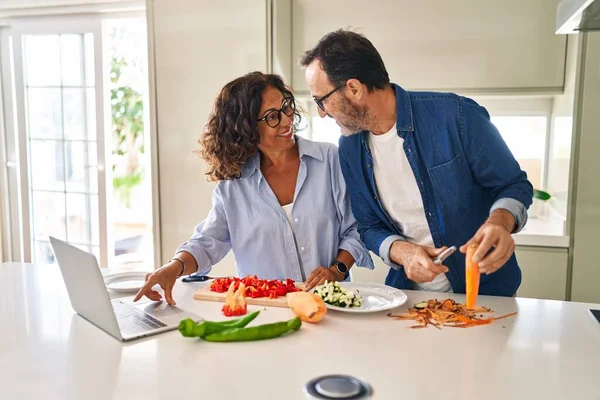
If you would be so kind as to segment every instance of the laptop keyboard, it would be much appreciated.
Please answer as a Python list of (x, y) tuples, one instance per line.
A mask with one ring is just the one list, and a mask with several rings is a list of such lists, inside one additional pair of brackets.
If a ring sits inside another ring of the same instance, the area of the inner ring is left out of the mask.
[(112, 302), (114, 311), (120, 328), (122, 332), (128, 335), (134, 335), (139, 333), (143, 333), (148, 331), (167, 326), (167, 325), (133, 306), (129, 304), (118, 301)]

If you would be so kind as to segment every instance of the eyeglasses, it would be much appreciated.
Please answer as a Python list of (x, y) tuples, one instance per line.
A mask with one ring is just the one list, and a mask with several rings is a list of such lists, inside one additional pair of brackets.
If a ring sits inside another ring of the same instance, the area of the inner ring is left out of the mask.
[(291, 118), (293, 117), (296, 111), (295, 101), (294, 98), (285, 98), (282, 103), (282, 108), (278, 110), (272, 110), (266, 114), (263, 118), (258, 119), (257, 122), (264, 121), (268, 124), (267, 125), (273, 128), (277, 127), (281, 122), (282, 117), (282, 113)]
[(317, 105), (321, 110), (325, 112), (324, 103), (324, 101), (337, 91), (345, 86), (345, 83), (336, 87), (331, 91), (323, 96), (319, 98), (313, 97), (313, 99)]

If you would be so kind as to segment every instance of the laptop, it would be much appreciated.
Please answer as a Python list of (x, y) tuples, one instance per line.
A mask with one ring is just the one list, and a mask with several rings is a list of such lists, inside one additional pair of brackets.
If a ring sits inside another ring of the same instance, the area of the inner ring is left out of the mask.
[(203, 318), (161, 301), (151, 301), (138, 304), (122, 299), (111, 300), (105, 285), (96, 257), (93, 255), (54, 237), (50, 237), (51, 244), (65, 283), (72, 307), (79, 315), (122, 342), (177, 329), (181, 319), (190, 318), (199, 323)]

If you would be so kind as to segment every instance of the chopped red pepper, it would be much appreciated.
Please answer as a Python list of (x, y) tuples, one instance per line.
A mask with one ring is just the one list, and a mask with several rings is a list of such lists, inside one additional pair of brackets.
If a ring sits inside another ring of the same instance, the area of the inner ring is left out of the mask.
[(285, 282), (280, 280), (274, 280), (258, 279), (256, 275), (252, 276), (247, 276), (243, 278), (232, 277), (228, 278), (222, 278), (214, 280), (211, 284), (210, 289), (215, 292), (222, 293), (226, 292), (233, 284), (233, 290), (237, 290), (242, 283), (245, 288), (245, 295), (252, 298), (266, 297), (269, 298), (276, 298), (280, 296), (285, 296), (287, 293), (299, 291), (292, 279), (286, 279)]

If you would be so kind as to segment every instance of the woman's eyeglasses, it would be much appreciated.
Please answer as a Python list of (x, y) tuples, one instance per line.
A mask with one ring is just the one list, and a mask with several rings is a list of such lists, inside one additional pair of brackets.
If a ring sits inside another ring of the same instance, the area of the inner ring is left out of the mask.
[(282, 113), (291, 118), (293, 117), (296, 111), (295, 100), (292, 98), (286, 98), (282, 103), (282, 108), (278, 110), (272, 110), (267, 113), (264, 117), (257, 120), (258, 122), (265, 121), (267, 125), (273, 128), (277, 127), (281, 122), (282, 117)]
[(324, 101), (337, 91), (345, 86), (345, 83), (336, 87), (328, 93), (323, 96), (319, 98), (313, 97), (313, 99), (317, 105), (322, 111), (326, 112), (324, 106)]

